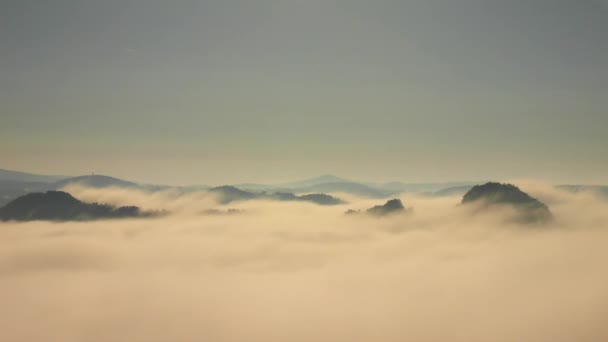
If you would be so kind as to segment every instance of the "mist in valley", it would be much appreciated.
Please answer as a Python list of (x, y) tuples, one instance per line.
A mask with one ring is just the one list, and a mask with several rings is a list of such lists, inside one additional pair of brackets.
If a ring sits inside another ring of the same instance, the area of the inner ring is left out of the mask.
[(608, 201), (590, 192), (566, 192), (540, 182), (523, 181), (516, 184), (548, 205), (555, 219), (547, 224), (524, 225), (509, 219), (515, 213), (507, 207), (487, 210), (460, 205), (461, 196), (442, 197), (402, 194), (401, 198), (408, 211), (384, 217), (343, 214), (347, 209), (365, 209), (380, 202), (336, 193), (349, 203), (335, 206), (321, 206), (309, 203), (252, 200), (219, 205), (217, 199), (207, 192), (144, 191), (118, 188), (100, 189), (72, 186), (65, 189), (79, 199), (119, 205), (137, 205), (146, 210), (166, 210), (162, 217), (82, 222), (0, 222), (0, 341), (375, 341), (599, 341), (608, 339), (608, 273), (605, 266), (608, 255)]

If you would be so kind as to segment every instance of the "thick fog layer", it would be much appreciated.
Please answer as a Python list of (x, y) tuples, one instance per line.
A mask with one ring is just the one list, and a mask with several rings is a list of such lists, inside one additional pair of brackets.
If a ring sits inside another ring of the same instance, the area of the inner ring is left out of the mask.
[[(324, 207), (312, 204), (251, 201), (220, 206), (206, 193), (181, 194), (171, 192), (147, 193), (120, 189), (104, 190), (71, 187), (68, 191), (81, 200), (167, 210), (171, 213), (160, 218), (56, 223), (48, 222), (0, 223), (0, 341), (130, 341), (282, 341), (400, 341), (530, 341), (608, 341), (608, 247), (608, 202), (590, 193), (570, 194), (536, 182), (521, 182), (522, 189), (548, 204), (556, 220), (546, 226), (513, 224), (508, 218), (512, 213), (507, 208), (475, 215), (473, 208), (459, 206), (460, 197), (401, 197), (406, 207), (411, 208), (406, 214), (380, 218), (342, 214), (348, 209), (364, 209), (381, 202), (344, 197), (350, 204)], [(230, 207), (243, 210), (230, 215), (226, 212)]]

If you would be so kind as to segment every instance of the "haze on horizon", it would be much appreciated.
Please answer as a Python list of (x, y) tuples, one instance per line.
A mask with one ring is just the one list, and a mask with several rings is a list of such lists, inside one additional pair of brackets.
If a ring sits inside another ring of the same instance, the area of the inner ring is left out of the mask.
[(608, 134), (608, 2), (600, 0), (484, 1), (480, 0), (344, 1), (231, 0), (227, 1), (54, 1), (0, 0), (0, 162), (2, 168), (32, 172), (74, 175), (96, 173), (147, 182), (176, 184), (285, 181), (329, 173), (360, 180), (434, 181), (535, 178), (555, 183), (608, 183)]

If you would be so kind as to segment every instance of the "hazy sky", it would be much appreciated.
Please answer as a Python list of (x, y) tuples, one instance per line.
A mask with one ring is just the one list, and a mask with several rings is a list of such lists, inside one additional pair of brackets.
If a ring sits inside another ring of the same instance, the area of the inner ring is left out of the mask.
[(286, 180), (330, 172), (358, 179), (417, 181), (541, 178), (556, 182), (608, 183), (608, 0), (466, 0), (360, 1), (300, 0), (136, 1), (0, 0), (0, 168), (59, 174), (103, 173), (135, 180), (178, 184)]

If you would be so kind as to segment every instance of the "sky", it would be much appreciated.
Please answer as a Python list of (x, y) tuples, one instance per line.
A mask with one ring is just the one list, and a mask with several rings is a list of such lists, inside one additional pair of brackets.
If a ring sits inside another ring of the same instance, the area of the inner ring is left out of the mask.
[(0, 0), (0, 167), (42, 173), (74, 175), (96, 172), (139, 181), (174, 184), (283, 181), (330, 173), (353, 179), (409, 182), (535, 178), (557, 183), (608, 183), (608, 133), (608, 2), (604, 0), (449, 0), (376, 1), (280, 0), (163, 1), (157, 0), (57, 1)]

